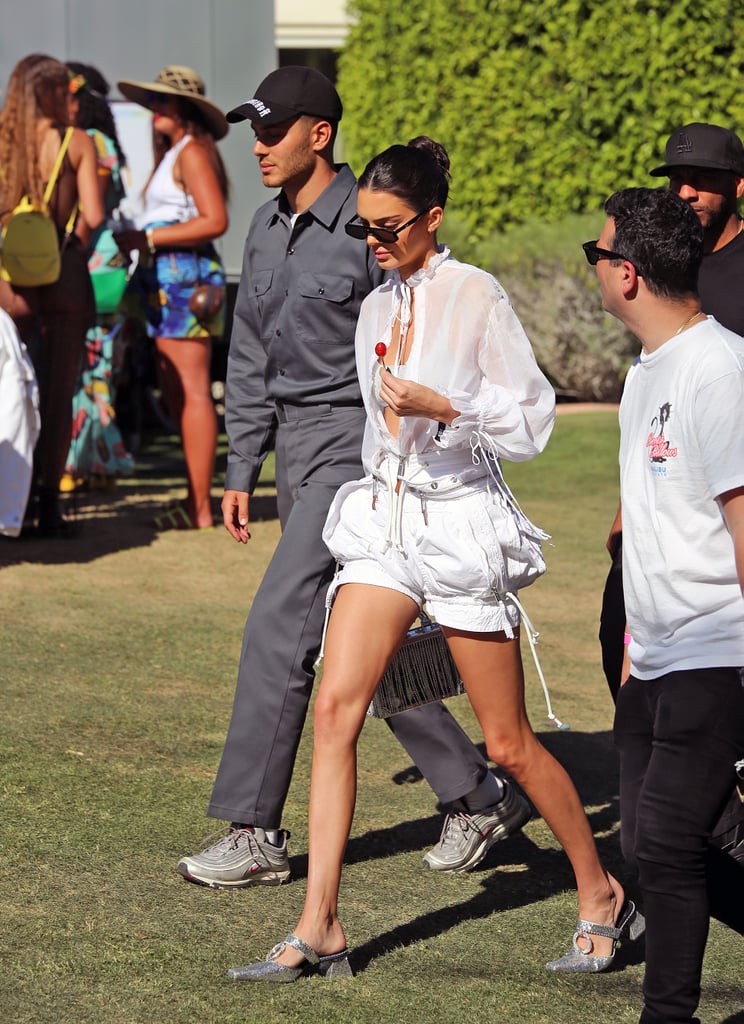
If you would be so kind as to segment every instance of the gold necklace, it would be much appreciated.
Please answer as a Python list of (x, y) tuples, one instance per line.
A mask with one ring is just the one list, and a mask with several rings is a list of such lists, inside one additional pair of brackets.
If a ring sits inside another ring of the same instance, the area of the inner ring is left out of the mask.
[(674, 332), (673, 337), (679, 335), (686, 328), (697, 318), (702, 315), (703, 315), (702, 310), (698, 310), (690, 317)]

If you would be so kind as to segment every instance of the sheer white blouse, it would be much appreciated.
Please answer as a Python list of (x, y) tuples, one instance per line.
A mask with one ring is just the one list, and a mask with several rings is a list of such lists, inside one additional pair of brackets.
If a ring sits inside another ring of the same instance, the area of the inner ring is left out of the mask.
[[(446, 447), (452, 455), (461, 448), (464, 462), (470, 463), (478, 449), (512, 461), (526, 461), (544, 449), (552, 430), (555, 412), (555, 393), (538, 366), (529, 341), (500, 283), (490, 274), (454, 259), (443, 246), (426, 267), (403, 282), (397, 273), (363, 300), (356, 332), (356, 364), (368, 418), (362, 451), (365, 472), (370, 473), (382, 453), (414, 457)], [(437, 441), (438, 422), (422, 417), (401, 417), (398, 436), (391, 435), (384, 420), (384, 404), (378, 396), (380, 368), (374, 348), (382, 340), (390, 351), (395, 320), (400, 320), (400, 337), (405, 337), (413, 306), (413, 341), (405, 367), (391, 366), (393, 372), (431, 388), (448, 398), (459, 414)]]

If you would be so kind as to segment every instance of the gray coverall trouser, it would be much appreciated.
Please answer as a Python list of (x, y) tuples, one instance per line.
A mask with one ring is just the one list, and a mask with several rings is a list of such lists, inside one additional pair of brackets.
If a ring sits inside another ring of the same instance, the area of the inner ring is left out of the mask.
[[(365, 417), (362, 407), (324, 406), (278, 409), (279, 423), (276, 440), (276, 488), (282, 535), (257, 592), (246, 623), (232, 715), (207, 814), (211, 817), (268, 828), (279, 828), (314, 681), (314, 661), (319, 650), (325, 613), (325, 596), (336, 566), (322, 540), (322, 531), (332, 499), (341, 484), (361, 477), (360, 450)], [(488, 764), (441, 701), (393, 716), (387, 723), (442, 803), (450, 803), (471, 791), (485, 778)]]

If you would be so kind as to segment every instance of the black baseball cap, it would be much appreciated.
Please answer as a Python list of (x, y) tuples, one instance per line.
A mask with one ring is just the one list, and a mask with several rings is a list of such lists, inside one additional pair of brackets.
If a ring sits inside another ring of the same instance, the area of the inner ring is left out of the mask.
[(260, 83), (253, 97), (227, 112), (226, 117), (228, 122), (235, 123), (247, 120), (266, 126), (271, 126), (304, 115), (316, 116), (335, 124), (341, 119), (343, 110), (340, 98), (333, 84), (321, 73), (309, 67), (292, 65), (280, 68), (272, 72)]
[(673, 168), (681, 166), (706, 168), (729, 171), (740, 177), (744, 177), (744, 147), (740, 138), (733, 132), (720, 126), (706, 123), (691, 123), (674, 131), (666, 143), (665, 156), (666, 163), (650, 171), (651, 176), (660, 176), (669, 175)]

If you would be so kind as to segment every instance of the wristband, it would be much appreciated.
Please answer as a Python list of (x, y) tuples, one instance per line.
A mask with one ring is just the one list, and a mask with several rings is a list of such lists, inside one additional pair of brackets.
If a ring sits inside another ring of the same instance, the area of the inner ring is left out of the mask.
[(148, 248), (151, 255), (155, 255), (156, 251), (156, 247), (153, 238), (153, 229), (149, 227), (145, 229), (145, 235)]
[(446, 429), (447, 424), (439, 420), (437, 431), (435, 437), (435, 441), (440, 441)]
[(630, 633), (626, 632), (624, 634), (624, 645), (627, 646), (632, 642), (632, 636)]

